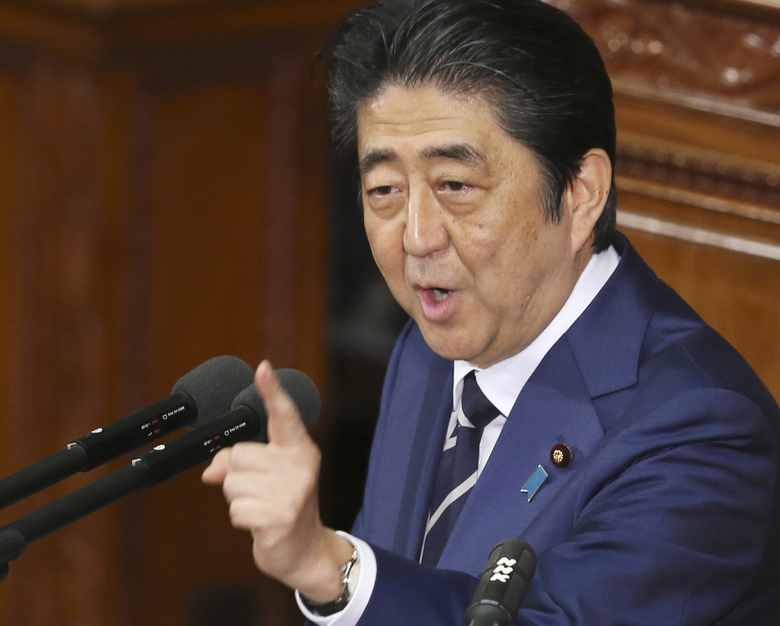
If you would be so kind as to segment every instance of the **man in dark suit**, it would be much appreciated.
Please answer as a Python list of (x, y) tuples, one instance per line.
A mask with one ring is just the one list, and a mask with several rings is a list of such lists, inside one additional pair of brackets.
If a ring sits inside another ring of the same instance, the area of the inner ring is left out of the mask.
[(742, 358), (651, 272), (625, 238), (615, 234), (615, 126), (609, 79), (593, 42), (564, 14), (536, 0), (388, 0), (347, 16), (328, 44), (335, 137), (358, 156), (366, 232), (375, 258), (393, 294), (412, 318), (400, 338), (388, 369), (363, 508), (351, 536), (334, 532), (320, 523), (316, 495), (319, 454), (266, 362), (259, 367), (256, 382), (269, 407), (269, 445), (243, 444), (219, 454), (204, 475), (206, 482), (223, 484), (233, 523), (254, 533), (254, 556), (259, 568), (298, 590), (302, 611), (318, 624), (460, 624), (492, 545), (505, 538), (522, 537), (538, 551), (538, 569), (516, 621), (520, 624), (780, 624), (777, 560), (780, 555), (777, 502), (779, 410), (775, 402)]

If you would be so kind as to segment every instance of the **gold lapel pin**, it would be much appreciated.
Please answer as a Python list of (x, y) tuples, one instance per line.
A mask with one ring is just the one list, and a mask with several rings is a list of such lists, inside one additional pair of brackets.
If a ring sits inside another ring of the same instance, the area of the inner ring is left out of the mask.
[(552, 447), (550, 454), (550, 459), (554, 466), (561, 468), (567, 468), (571, 463), (573, 459), (573, 453), (570, 447), (564, 443), (559, 443)]

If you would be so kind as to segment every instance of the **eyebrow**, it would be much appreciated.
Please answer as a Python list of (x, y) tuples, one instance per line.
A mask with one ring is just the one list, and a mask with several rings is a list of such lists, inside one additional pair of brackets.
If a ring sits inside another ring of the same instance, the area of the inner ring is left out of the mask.
[[(471, 166), (486, 166), (489, 162), (484, 153), (465, 143), (456, 143), (448, 145), (431, 147), (421, 150), (420, 156), (425, 160), (448, 159)], [(379, 164), (395, 160), (397, 156), (397, 152), (389, 150), (372, 150), (359, 160), (359, 169), (361, 174), (366, 174)]]
[(372, 150), (359, 160), (359, 170), (362, 175), (366, 174), (379, 164), (382, 163), (394, 160), (397, 155), (394, 150)]
[(456, 143), (456, 144), (427, 148), (421, 152), (421, 156), (426, 159), (430, 160), (439, 159), (448, 159), (472, 166), (482, 166), (487, 165), (488, 159), (484, 153), (465, 143)]

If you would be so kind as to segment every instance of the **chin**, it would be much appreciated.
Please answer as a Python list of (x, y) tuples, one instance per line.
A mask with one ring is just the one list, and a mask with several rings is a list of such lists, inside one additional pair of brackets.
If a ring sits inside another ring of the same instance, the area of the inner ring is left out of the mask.
[(452, 332), (444, 331), (440, 329), (432, 329), (424, 323), (422, 324), (418, 321), (423, 337), (430, 348), (437, 354), (446, 359), (453, 360), (463, 360), (471, 362), (477, 359), (483, 351), (474, 345), (473, 336), (467, 343), (454, 336)]

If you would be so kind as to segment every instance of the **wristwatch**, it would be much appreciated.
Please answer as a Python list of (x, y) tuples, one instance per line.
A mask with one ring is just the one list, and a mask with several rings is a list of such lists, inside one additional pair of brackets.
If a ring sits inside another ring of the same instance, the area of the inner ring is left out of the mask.
[(355, 573), (355, 566), (359, 564), (357, 548), (353, 548), (353, 552), (349, 561), (339, 569), (342, 577), (342, 590), (339, 596), (334, 600), (323, 603), (318, 603), (306, 598), (303, 594), (299, 594), (303, 605), (310, 611), (316, 615), (326, 617), (341, 611), (346, 607), (352, 596), (356, 586), (357, 576), (352, 579), (351, 574)]

